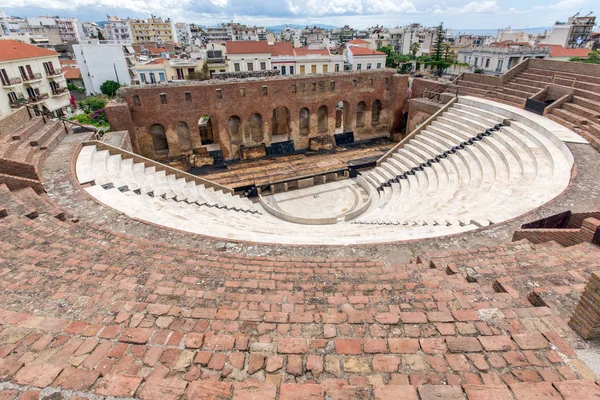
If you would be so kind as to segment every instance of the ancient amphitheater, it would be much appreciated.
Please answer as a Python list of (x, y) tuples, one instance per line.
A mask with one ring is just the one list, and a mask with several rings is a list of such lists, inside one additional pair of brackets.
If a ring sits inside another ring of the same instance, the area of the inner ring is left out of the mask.
[[(223, 399), (600, 399), (600, 175), (600, 66), (539, 60), (526, 60), (501, 77), (463, 74), (450, 84), (414, 79), (410, 101), (406, 100), (410, 78), (388, 70), (296, 77), (263, 78), (128, 88), (106, 108), (113, 132), (102, 138), (22, 108), (0, 122), (0, 399), (60, 398)], [(224, 166), (194, 174), (175, 168), (200, 158)], [(408, 109), (407, 133), (397, 137), (403, 114)]]

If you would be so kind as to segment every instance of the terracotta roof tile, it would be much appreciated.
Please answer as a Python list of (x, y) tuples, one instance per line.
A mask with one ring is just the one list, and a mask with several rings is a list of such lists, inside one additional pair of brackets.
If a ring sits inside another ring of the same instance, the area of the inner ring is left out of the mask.
[(386, 55), (386, 53), (366, 48), (353, 46), (349, 48), (353, 56), (360, 56), (379, 55)]
[(305, 48), (294, 48), (294, 53), (299, 56), (312, 55), (326, 55), (324, 56), (330, 55), (330, 53), (328, 49), (317, 49), (313, 50)]
[(550, 57), (587, 57), (592, 50), (590, 49), (584, 48), (568, 49), (562, 46), (556, 45), (545, 45), (551, 49)]
[(67, 79), (80, 79), (81, 77), (81, 73), (79, 68), (65, 66), (61, 69), (63, 69), (64, 77)]
[(348, 41), (347, 44), (369, 44), (370, 42), (360, 39), (355, 39)]
[(277, 56), (286, 55), (293, 56), (294, 54), (294, 49), (291, 44), (292, 43), (286, 42), (279, 42), (277, 43), (272, 44), (274, 45), (269, 46), (272, 56)]
[(22, 59), (42, 57), (56, 56), (60, 55), (57, 52), (14, 40), (0, 40), (0, 61), (8, 61)]

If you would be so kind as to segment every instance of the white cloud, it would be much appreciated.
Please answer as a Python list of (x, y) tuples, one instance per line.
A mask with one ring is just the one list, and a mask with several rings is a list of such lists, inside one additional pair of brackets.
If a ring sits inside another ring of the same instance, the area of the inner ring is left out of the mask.
[(461, 13), (476, 14), (488, 14), (495, 13), (500, 11), (500, 7), (498, 6), (497, 1), (482, 1), (478, 2), (471, 2), (462, 7), (460, 11)]
[(417, 9), (412, 1), (406, 0), (398, 1), (400, 0), (367, 0), (367, 7), (370, 12), (377, 13), (418, 13)]
[(216, 6), (221, 7), (227, 7), (228, 3), (228, 1), (226, 0), (210, 0), (211, 3)]

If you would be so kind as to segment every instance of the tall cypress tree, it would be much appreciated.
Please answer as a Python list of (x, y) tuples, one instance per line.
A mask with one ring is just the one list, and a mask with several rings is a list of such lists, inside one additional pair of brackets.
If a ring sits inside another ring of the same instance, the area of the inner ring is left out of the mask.
[(443, 23), (439, 23), (441, 24), (436, 28), (435, 52), (435, 61), (443, 61), (444, 46), (445, 48), (444, 43), (445, 37), (444, 32)]

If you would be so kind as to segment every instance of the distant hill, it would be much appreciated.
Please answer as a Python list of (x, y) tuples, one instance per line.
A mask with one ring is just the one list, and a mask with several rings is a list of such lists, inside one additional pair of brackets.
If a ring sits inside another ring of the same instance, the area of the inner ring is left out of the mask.
[(274, 33), (278, 33), (280, 32), (288, 26), (294, 28), (305, 28), (308, 26), (313, 27), (311, 26), (316, 26), (320, 28), (327, 29), (339, 28), (336, 26), (324, 24), (280, 24), (282, 25), (267, 26), (266, 28), (270, 31)]
[(106, 25), (107, 21), (99, 21), (95, 22), (98, 26), (102, 28)]
[[(465, 34), (469, 34), (481, 36), (496, 36), (499, 29), (452, 29), (453, 34), (459, 34), (457, 33)], [(513, 29), (515, 31), (522, 31), (526, 32), (530, 34), (540, 34), (545, 32), (543, 31), (551, 31), (553, 27), (537, 27), (535, 28)]]

